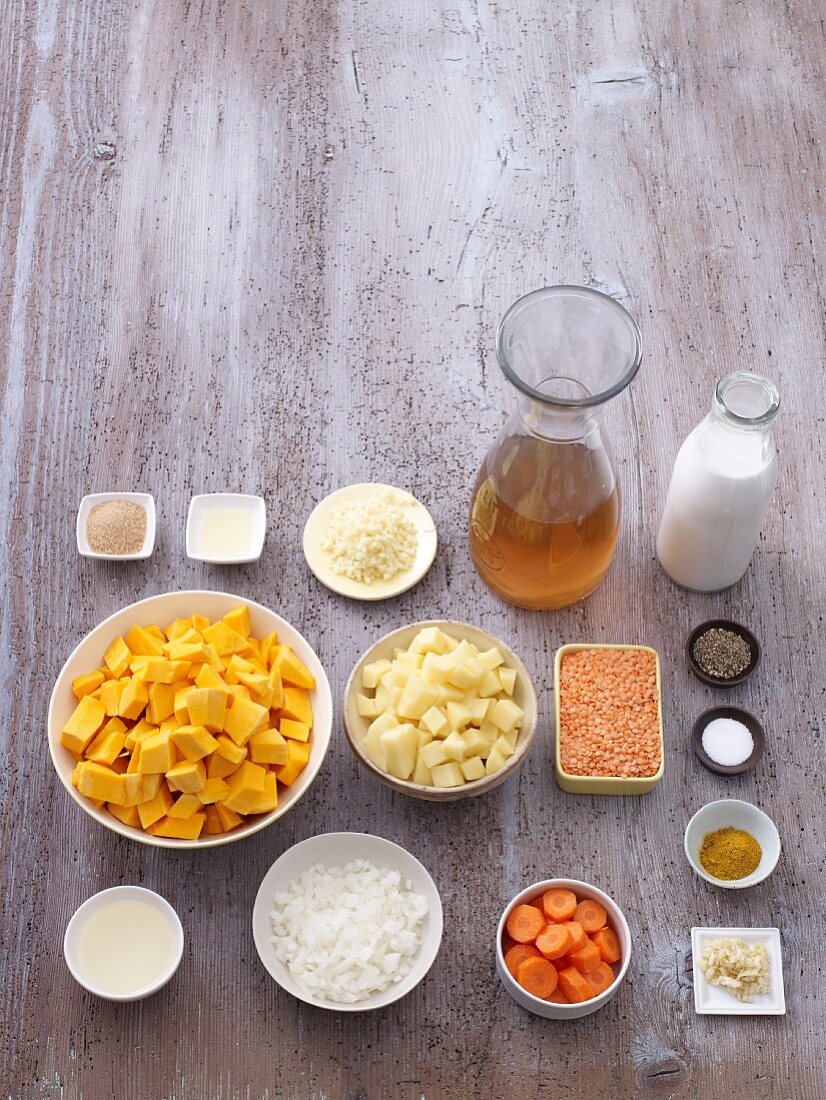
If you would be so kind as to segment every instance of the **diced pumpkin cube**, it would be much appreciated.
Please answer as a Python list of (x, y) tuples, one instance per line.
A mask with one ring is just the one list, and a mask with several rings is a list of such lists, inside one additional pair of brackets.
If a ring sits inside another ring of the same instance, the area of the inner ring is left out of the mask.
[(171, 731), (160, 731), (149, 736), (140, 741), (141, 750), (138, 770), (139, 774), (165, 773), (175, 764), (178, 758), (175, 747), (171, 739)]
[(202, 804), (207, 804), (216, 802), (220, 800), (223, 801), (230, 794), (230, 786), (224, 779), (215, 777), (213, 778), (207, 778), (205, 785), (195, 796), (199, 799)]
[(273, 632), (260, 639), (259, 648), (259, 655), (261, 660), (265, 665), (269, 666), (269, 658), (272, 647), (278, 644), (277, 633)]
[(202, 811), (202, 803), (198, 795), (194, 793), (184, 793), (179, 796), (167, 813), (167, 817), (185, 819), (191, 817), (193, 813)]
[(248, 813), (254, 814), (271, 812), (276, 809), (278, 800), (276, 775), (272, 772), (266, 771), (262, 790), (255, 792), (249, 797), (248, 804), (249, 808)]
[(125, 738), (124, 747), (127, 751), (132, 752), (140, 741), (153, 734), (159, 732), (159, 727), (148, 721), (146, 717), (142, 717), (138, 722), (127, 731)]
[(67, 748), (76, 753), (82, 753), (91, 742), (102, 726), (106, 717), (106, 711), (104, 703), (87, 695), (81, 698), (72, 714), (61, 731), (61, 743)]
[(122, 677), (128, 668), (133, 656), (123, 637), (118, 637), (111, 644), (104, 654), (104, 662), (116, 678)]
[(109, 767), (92, 761), (81, 761), (75, 766), (73, 782), (79, 793), (89, 798), (103, 802), (111, 802), (117, 805), (123, 805), (126, 798), (126, 792), (124, 784), (124, 777)]
[(308, 692), (302, 688), (292, 687), (284, 687), (284, 700), (281, 710), (283, 717), (297, 720), (311, 726), (313, 719), (312, 707)]
[(210, 620), (205, 616), (194, 614), (191, 618), (193, 628), (200, 633), (210, 625)]
[(120, 806), (115, 803), (109, 802), (107, 806), (108, 811), (125, 825), (136, 828), (140, 828), (140, 819), (136, 805), (128, 805)]
[(162, 646), (163, 642), (154, 633), (150, 633), (147, 629), (139, 626), (133, 626), (125, 636), (125, 642), (131, 652), (135, 656), (161, 656), (163, 652)]
[(166, 773), (167, 783), (174, 789), (187, 793), (196, 793), (204, 788), (206, 784), (206, 768), (203, 760), (194, 761), (184, 760), (168, 769)]
[(126, 679), (114, 679), (105, 682), (100, 689), (100, 701), (105, 708), (106, 714), (111, 717), (119, 716), (120, 700), (120, 696), (126, 685), (129, 681)]
[(195, 683), (198, 688), (203, 689), (207, 689), (212, 688), (220, 691), (228, 698), (229, 694), (225, 680), (217, 670), (210, 665), (202, 665), (195, 678)]
[(232, 701), (236, 698), (242, 698), (248, 700), (251, 698), (251, 694), (246, 685), (238, 684), (234, 684), (232, 685), (228, 685), (227, 689), (229, 694), (228, 703), (228, 707), (232, 705)]
[(250, 757), (253, 762), (259, 764), (271, 764), (282, 765), (287, 763), (289, 758), (288, 746), (282, 734), (274, 728), (269, 728), (252, 735), (248, 743)]
[(226, 713), (224, 721), (224, 730), (239, 746), (245, 744), (253, 734), (264, 728), (269, 718), (269, 713), (267, 709), (252, 701), (236, 696)]
[(211, 652), (208, 646), (200, 639), (196, 642), (192, 643), (177, 642), (170, 644), (168, 655), (171, 662), (188, 662), (191, 667), (210, 663), (211, 657)]
[(248, 607), (245, 605), (239, 605), (228, 612), (223, 618), (223, 622), (238, 634), (245, 638), (249, 638), (252, 631)]
[(191, 686), (181, 689), (176, 692), (174, 702), (174, 715), (178, 725), (187, 725), (190, 721), (190, 716), (188, 708), (188, 699), (191, 692), (199, 690)]
[(108, 765), (112, 765), (123, 749), (126, 738), (127, 727), (119, 718), (113, 717), (102, 728), (85, 750), (87, 758), (96, 762)]
[(270, 706), (279, 710), (283, 705), (284, 699), (284, 689), (282, 679), (278, 668), (273, 668), (269, 674), (269, 681), (273, 689), (273, 694)]
[(292, 785), (309, 760), (310, 752), (310, 744), (293, 740), (288, 740), (287, 743), (289, 755), (288, 762), (284, 765), (275, 768), (275, 774), (278, 780), (286, 786)]
[(104, 682), (105, 677), (101, 671), (97, 670), (94, 672), (80, 676), (74, 679), (72, 683), (72, 690), (78, 700), (79, 699), (97, 690)]
[(284, 684), (308, 690), (315, 690), (316, 682), (312, 673), (287, 645), (281, 645), (273, 656), (271, 652), (271, 670), (277, 670)]
[(220, 756), (226, 759), (236, 767), (247, 757), (247, 749), (242, 746), (237, 745), (232, 739), (221, 733), (217, 738), (217, 746), (215, 751), (215, 755)]
[[(279, 730), (283, 737), (294, 740), (308, 742), (311, 732), (311, 726), (305, 723), (289, 718), (281, 718), (279, 724)], [(394, 725), (397, 724), (394, 719)]]
[(218, 835), (224, 831), (220, 818), (214, 805), (210, 804), (205, 806), (203, 811), (205, 815), (205, 823), (203, 829), (204, 835)]
[(196, 761), (211, 754), (217, 748), (218, 742), (204, 726), (188, 725), (180, 727), (171, 734), (171, 739), (187, 760)]
[(205, 760), (208, 780), (214, 778), (225, 778), (234, 772), (241, 765), (232, 762), (221, 756), (216, 752)]
[(148, 683), (156, 683), (171, 684), (185, 679), (190, 669), (190, 661), (172, 661), (165, 657), (151, 657), (137, 657), (132, 663), (132, 670), (135, 678)]
[(196, 813), (185, 819), (166, 817), (153, 826), (150, 831), (153, 836), (190, 840), (196, 840), (200, 837), (206, 818), (205, 813)]
[(441, 788), (449, 788), (463, 785), (465, 780), (459, 765), (454, 761), (435, 766), (431, 771), (434, 786)]
[(228, 657), (235, 653), (244, 656), (252, 651), (246, 638), (233, 629), (224, 620), (219, 620), (201, 633), (206, 643), (213, 644), (221, 657)]
[(176, 693), (179, 689), (177, 685), (154, 682), (149, 684), (148, 693), (148, 701), (146, 713), (148, 720), (155, 725), (174, 714), (174, 701)]
[(167, 627), (164, 633), (168, 641), (172, 641), (193, 629), (193, 623), (191, 618), (183, 619), (177, 618)]
[(248, 807), (256, 802), (256, 796), (261, 794), (264, 790), (265, 778), (268, 773), (266, 769), (249, 761), (244, 761), (229, 780), (230, 791), (228, 796), (224, 799), (222, 804), (228, 808), (238, 813), (245, 814), (252, 812)]
[(152, 800), (156, 795), (162, 784), (163, 776), (159, 774), (141, 774), (127, 772), (123, 777), (125, 796), (124, 805), (137, 805)]
[(127, 772), (128, 764), (128, 756), (117, 756), (109, 766), (117, 773), (122, 775)]
[(227, 665), (224, 678), (228, 685), (236, 684), (240, 682), (240, 675), (243, 673), (252, 673), (255, 671), (254, 667), (249, 661), (237, 654), (232, 654)]
[(133, 721), (139, 718), (148, 703), (148, 689), (146, 685), (136, 680), (130, 680), (125, 685), (119, 699), (119, 716)]
[(242, 823), (243, 819), (239, 814), (228, 808), (223, 802), (217, 802), (214, 806), (224, 831), (228, 832)]

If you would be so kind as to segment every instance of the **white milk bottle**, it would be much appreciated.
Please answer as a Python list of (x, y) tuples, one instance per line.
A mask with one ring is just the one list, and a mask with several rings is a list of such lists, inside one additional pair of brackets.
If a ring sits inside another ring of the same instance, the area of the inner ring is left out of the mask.
[(675, 582), (686, 588), (704, 592), (721, 590), (737, 582), (748, 568), (778, 475), (772, 425), (779, 408), (779, 395), (772, 382), (752, 372), (735, 372), (722, 379), (716, 387), (711, 412), (689, 435), (677, 454), (657, 539), (657, 555), (662, 566)]

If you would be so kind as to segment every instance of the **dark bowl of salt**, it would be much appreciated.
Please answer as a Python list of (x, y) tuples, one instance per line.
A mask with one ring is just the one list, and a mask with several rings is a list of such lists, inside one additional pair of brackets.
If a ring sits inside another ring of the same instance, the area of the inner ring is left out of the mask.
[(686, 647), (689, 666), (696, 677), (706, 684), (717, 687), (731, 687), (745, 682), (755, 671), (761, 661), (761, 647), (752, 632), (742, 625), (729, 620), (717, 619), (704, 622), (694, 629), (689, 636)]
[[(697, 718), (692, 731), (692, 746), (697, 757), (708, 770), (721, 775), (731, 775), (740, 774), (754, 767), (763, 755), (765, 744), (764, 730), (759, 721), (747, 711), (736, 707), (720, 706), (705, 711)], [(739, 759), (748, 748), (749, 735), (752, 743), (751, 751), (744, 758)], [(723, 763), (719, 761), (736, 759), (738, 763)], [(706, 736), (704, 745), (704, 735), (708, 728), (710, 736)], [(743, 751), (739, 751), (744, 742), (746, 747)]]

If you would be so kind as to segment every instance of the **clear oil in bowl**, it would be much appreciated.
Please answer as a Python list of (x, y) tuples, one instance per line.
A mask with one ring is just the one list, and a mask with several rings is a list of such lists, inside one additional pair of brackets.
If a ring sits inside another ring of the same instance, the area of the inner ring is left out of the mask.
[(474, 488), (471, 509), (469, 539), (472, 561), (486, 584), (505, 601), (530, 609), (560, 609), (576, 603), (596, 589), (608, 571), (619, 532), (620, 505), (618, 488), (610, 459), (604, 450), (579, 441), (556, 441), (528, 436), (507, 438), (486, 457)]

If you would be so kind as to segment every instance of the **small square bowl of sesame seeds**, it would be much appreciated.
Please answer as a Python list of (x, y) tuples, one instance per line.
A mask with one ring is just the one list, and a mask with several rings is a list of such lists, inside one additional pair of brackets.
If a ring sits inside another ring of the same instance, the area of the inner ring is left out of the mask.
[(557, 652), (555, 663), (555, 722), (556, 726), (555, 773), (558, 786), (569, 793), (619, 795), (647, 794), (659, 781), (664, 773), (664, 750), (660, 662), (657, 652), (646, 645), (564, 644)]
[(153, 552), (156, 534), (156, 510), (152, 494), (132, 492), (105, 492), (86, 495), (81, 499), (76, 522), (76, 535), (78, 552), (85, 557), (107, 560), (137, 560), (149, 558)]

